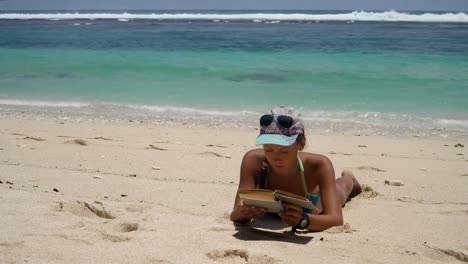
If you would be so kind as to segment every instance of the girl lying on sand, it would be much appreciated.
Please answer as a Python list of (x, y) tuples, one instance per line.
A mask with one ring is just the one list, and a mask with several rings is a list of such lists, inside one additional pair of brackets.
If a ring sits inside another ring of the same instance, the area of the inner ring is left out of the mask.
[(241, 165), (240, 180), (233, 210), (230, 216), (231, 221), (246, 223), (265, 213), (265, 208), (258, 208), (244, 204), (239, 197), (239, 190), (253, 189), (255, 188), (275, 190), (281, 190), (306, 197), (318, 208), (313, 212), (295, 205), (286, 203), (281, 217), (283, 222), (294, 228), (321, 231), (331, 227), (343, 224), (342, 207), (352, 198), (361, 192), (361, 187), (351, 171), (345, 169), (339, 178), (335, 180), (334, 168), (330, 160), (325, 156), (318, 154), (302, 152), (306, 143), (306, 139), (300, 113), (292, 107), (281, 106), (271, 110), (270, 114), (263, 115), (260, 119), (260, 133), (256, 140), (256, 145), (263, 145), (263, 149), (254, 149), (249, 151), (244, 155)]

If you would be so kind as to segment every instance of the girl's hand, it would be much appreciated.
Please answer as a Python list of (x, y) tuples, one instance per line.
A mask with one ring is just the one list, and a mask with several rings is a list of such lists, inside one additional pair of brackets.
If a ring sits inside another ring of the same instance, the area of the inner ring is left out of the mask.
[(299, 206), (291, 204), (285, 203), (284, 208), (284, 210), (281, 216), (283, 222), (289, 225), (290, 226), (296, 226), (300, 221), (302, 217), (302, 213), (303, 209)]
[(239, 202), (241, 203), (237, 206), (236, 211), (236, 215), (238, 216), (239, 220), (236, 221), (243, 222), (247, 222), (254, 218), (261, 216), (266, 212), (266, 208), (255, 207), (247, 205), (242, 201)]

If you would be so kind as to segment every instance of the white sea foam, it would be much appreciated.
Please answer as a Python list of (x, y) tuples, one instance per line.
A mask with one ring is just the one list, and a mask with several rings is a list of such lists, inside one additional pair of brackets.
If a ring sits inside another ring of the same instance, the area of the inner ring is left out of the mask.
[(146, 110), (155, 113), (170, 113), (185, 114), (192, 115), (215, 116), (238, 116), (250, 113), (246, 111), (229, 111), (213, 110), (201, 109), (186, 107), (163, 106), (149, 105), (123, 105), (123, 106), (135, 109), (142, 110)]
[(79, 108), (89, 106), (89, 103), (81, 102), (68, 102), (52, 101), (48, 101), (26, 100), (4, 99), (0, 99), (0, 105), (13, 106), (21, 106), (42, 107), (66, 107)]
[(381, 112), (370, 112), (348, 111), (303, 111), (303, 118), (305, 121), (316, 122), (348, 123), (354, 123), (375, 125), (392, 126), (421, 127), (428, 127), (445, 128), (449, 127), (454, 128), (468, 128), (468, 120), (464, 119), (446, 119), (423, 115), (399, 113)]
[[(112, 114), (119, 116), (168, 116), (186, 118), (204, 118), (215, 119), (219, 118), (238, 119), (254, 121), (263, 113), (262, 111), (241, 109), (237, 110), (229, 110), (163, 105), (130, 104), (113, 102), (98, 102), (60, 101), (23, 100), (15, 99), (5, 99), (0, 99), (0, 108), (4, 107), (34, 108), (44, 109), (53, 108), (55, 109), (60, 108), (73, 109), (79, 113)], [(426, 128), (468, 131), (468, 119), (464, 118), (439, 118), (428, 116), (424, 116), (413, 114), (376, 112), (344, 111), (319, 111), (301, 110), (304, 121), (308, 123), (314, 123), (343, 126), (348, 124), (360, 125), (366, 127), (372, 127), (376, 126), (387, 127)]]
[(450, 126), (457, 126), (461, 127), (468, 128), (468, 120), (464, 120), (448, 119), (440, 119), (435, 121), (436, 124)]
[(115, 20), (124, 19), (145, 19), (168, 20), (204, 20), (215, 21), (219, 20), (226, 21), (234, 20), (259, 21), (312, 21), (316, 22), (321, 21), (378, 21), (401, 22), (447, 22), (468, 23), (468, 14), (463, 12), (453, 13), (431, 13), (415, 14), (393, 11), (378, 12), (356, 11), (348, 13), (334, 14), (313, 14), (297, 13), (285, 14), (263, 13), (224, 14), (190, 13), (147, 13), (149, 14), (115, 13), (40, 13), (36, 14), (26, 13), (6, 13), (0, 14), (0, 19), (16, 19), (20, 20), (35, 19), (60, 20), (87, 19), (111, 19)]

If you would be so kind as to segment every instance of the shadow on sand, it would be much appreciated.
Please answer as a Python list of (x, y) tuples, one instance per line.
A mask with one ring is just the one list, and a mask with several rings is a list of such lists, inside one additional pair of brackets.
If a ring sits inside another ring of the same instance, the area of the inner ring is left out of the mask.
[(298, 244), (306, 244), (310, 242), (314, 237), (309, 235), (313, 232), (305, 231), (299, 231), (293, 232), (291, 228), (282, 222), (278, 215), (272, 214), (267, 214), (262, 217), (254, 219), (254, 220), (247, 224), (235, 224), (236, 232), (233, 236), (238, 239), (242, 240), (251, 241), (279, 241)]

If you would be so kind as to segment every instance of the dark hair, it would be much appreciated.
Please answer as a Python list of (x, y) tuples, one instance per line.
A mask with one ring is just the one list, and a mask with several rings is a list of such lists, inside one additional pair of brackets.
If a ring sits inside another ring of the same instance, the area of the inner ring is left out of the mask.
[(305, 134), (298, 134), (298, 136), (296, 140), (296, 142), (300, 145), (298, 146), (302, 146), (302, 149), (299, 150), (301, 150), (305, 149), (306, 143), (306, 138)]

